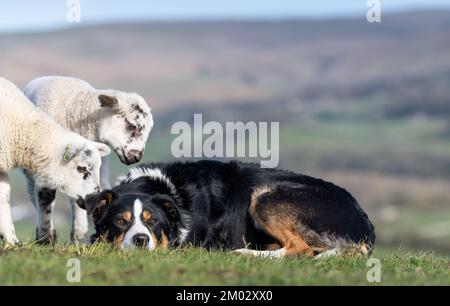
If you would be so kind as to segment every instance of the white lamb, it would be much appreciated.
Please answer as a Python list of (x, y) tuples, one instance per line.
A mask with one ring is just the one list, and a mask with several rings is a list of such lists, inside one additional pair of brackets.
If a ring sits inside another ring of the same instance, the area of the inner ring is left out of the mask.
[[(144, 99), (136, 93), (129, 93), (113, 90), (99, 90), (94, 88), (86, 82), (75, 78), (53, 76), (55, 77), (42, 77), (31, 81), (24, 90), (25, 93), (33, 103), (47, 113), (60, 125), (91, 140), (107, 144), (115, 151), (122, 163), (129, 165), (140, 161), (143, 155), (147, 139), (153, 126), (153, 119), (150, 108)], [(85, 240), (88, 232), (88, 221), (86, 211), (78, 207), (72, 200), (72, 225), (71, 236), (73, 240)], [(53, 228), (49, 228), (44, 225), (51, 223), (52, 213), (51, 209), (43, 210), (38, 203), (42, 200), (39, 196), (32, 200), (42, 217), (37, 225), (37, 240), (54, 239)], [(110, 188), (109, 180), (108, 161), (105, 157), (102, 162), (101, 173), (101, 184), (103, 188)], [(33, 176), (27, 175), (30, 183), (29, 194), (40, 194), (40, 188), (33, 185)]]
[[(110, 149), (104, 144), (90, 141), (72, 132), (67, 131), (57, 124), (46, 114), (36, 108), (14, 84), (4, 78), (0, 78), (0, 235), (7, 244), (18, 244), (11, 215), (10, 200), (11, 187), (8, 176), (9, 171), (16, 168), (22, 168), (34, 175), (34, 183), (44, 194), (48, 190), (58, 190), (73, 199), (83, 198), (100, 190), (100, 172), (101, 158), (110, 153)], [(46, 207), (44, 201), (41, 206)]]

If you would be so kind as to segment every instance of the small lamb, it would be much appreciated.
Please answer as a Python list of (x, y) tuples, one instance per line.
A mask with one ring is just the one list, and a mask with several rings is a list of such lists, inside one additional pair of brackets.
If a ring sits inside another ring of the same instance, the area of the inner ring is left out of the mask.
[[(71, 131), (77, 133), (90, 140), (100, 142), (110, 146), (118, 156), (122, 163), (129, 165), (139, 162), (143, 156), (146, 142), (153, 125), (153, 119), (150, 107), (142, 97), (135, 93), (129, 93), (113, 90), (98, 90), (83, 80), (67, 77), (50, 76), (34, 79), (25, 87), (24, 92), (34, 104), (48, 114), (59, 124)], [(46, 228), (45, 223), (51, 223), (51, 209), (42, 211), (37, 203), (42, 202), (40, 187), (32, 185), (33, 177), (27, 173), (30, 194), (38, 194), (37, 198), (30, 197), (42, 217), (37, 226), (37, 240), (54, 239), (53, 228)], [(78, 207), (75, 202), (71, 200), (72, 212), (72, 225), (71, 236), (73, 240), (86, 241), (88, 228), (88, 221), (86, 211)], [(103, 188), (110, 188), (108, 164), (107, 157), (102, 161), (101, 172), (101, 184)]]
[[(16, 168), (22, 168), (33, 174), (34, 184), (39, 187), (41, 200), (39, 204), (44, 212), (52, 202), (47, 201), (49, 190), (58, 190), (74, 200), (81, 199), (100, 190), (100, 174), (101, 158), (107, 156), (111, 150), (104, 144), (90, 141), (77, 134), (65, 130), (57, 124), (46, 114), (35, 107), (14, 84), (4, 78), (0, 78), (0, 235), (7, 244), (18, 244), (11, 215), (10, 194), (11, 189), (8, 172)], [(53, 227), (51, 223), (44, 223), (42, 227)]]

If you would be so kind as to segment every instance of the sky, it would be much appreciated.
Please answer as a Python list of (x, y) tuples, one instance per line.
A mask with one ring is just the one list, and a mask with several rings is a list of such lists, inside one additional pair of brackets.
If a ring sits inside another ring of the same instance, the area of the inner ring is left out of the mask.
[[(65, 19), (72, 2), (80, 1), (81, 24), (92, 24), (108, 22), (155, 21), (190, 20), (243, 19), (275, 19), (298, 18), (328, 18), (348, 16), (360, 16), (365, 17), (367, 9), (367, 0), (125, 0), (4, 0), (0, 0), (0, 32), (8, 32), (46, 30), (57, 28), (74, 26)], [(382, 13), (387, 13), (423, 9), (450, 9), (450, 0), (380, 0)]]

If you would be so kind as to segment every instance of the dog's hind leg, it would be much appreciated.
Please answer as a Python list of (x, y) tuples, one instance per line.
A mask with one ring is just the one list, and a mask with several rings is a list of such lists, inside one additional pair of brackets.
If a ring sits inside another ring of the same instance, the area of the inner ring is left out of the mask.
[(302, 225), (298, 219), (296, 210), (298, 207), (286, 201), (270, 187), (266, 187), (253, 191), (249, 212), (256, 226), (277, 240), (281, 247), (280, 249), (273, 251), (238, 250), (239, 253), (268, 257), (278, 257), (304, 255), (311, 257), (315, 254), (312, 249), (306, 242), (301, 233)]
[(261, 251), (249, 249), (243, 248), (245, 249), (237, 249), (232, 252), (237, 253), (245, 255), (249, 255), (257, 257), (270, 258), (280, 258), (285, 256), (287, 251), (283, 248), (277, 249), (279, 250), (269, 251)]

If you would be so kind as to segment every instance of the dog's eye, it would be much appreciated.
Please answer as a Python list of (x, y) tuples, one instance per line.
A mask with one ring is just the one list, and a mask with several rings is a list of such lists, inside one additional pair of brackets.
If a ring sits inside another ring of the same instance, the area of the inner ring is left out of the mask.
[(153, 218), (151, 218), (147, 220), (146, 219), (146, 223), (149, 225), (154, 225), (156, 222), (157, 221)]
[(123, 226), (129, 223), (128, 222), (128, 221), (123, 218), (117, 218), (115, 222), (117, 225)]

